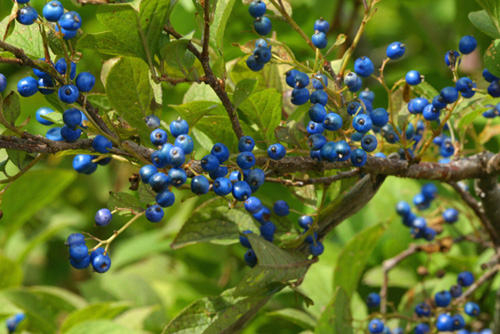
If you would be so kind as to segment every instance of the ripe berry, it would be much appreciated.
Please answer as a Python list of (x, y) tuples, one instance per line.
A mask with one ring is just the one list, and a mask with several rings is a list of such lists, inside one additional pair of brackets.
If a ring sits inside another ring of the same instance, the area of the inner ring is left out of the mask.
[(240, 152), (250, 152), (254, 149), (255, 145), (254, 139), (252, 137), (248, 136), (244, 136), (240, 138), (238, 144), (238, 148)]
[(168, 188), (168, 187), (172, 181), (172, 179), (168, 177), (165, 173), (161, 172), (158, 172), (150, 176), (148, 182), (152, 188), (153, 191), (157, 193), (161, 192)]
[(309, 90), (306, 88), (294, 88), (292, 91), (292, 96), (291, 100), (292, 104), (297, 105), (302, 105), (309, 101), (310, 95)]
[(30, 6), (25, 6), (27, 7), (20, 8), (17, 12), (16, 19), (20, 24), (25, 25), (30, 25), (34, 23), (38, 16), (37, 12), (34, 8)]
[(312, 225), (313, 221), (312, 217), (304, 215), (304, 216), (299, 217), (298, 222), (300, 227), (304, 229), (307, 229)]
[(273, 208), (274, 213), (279, 216), (287, 216), (289, 213), (289, 206), (287, 202), (283, 200), (279, 200), (274, 203)]
[(314, 26), (314, 30), (322, 32), (326, 34), (329, 31), (330, 27), (329, 22), (328, 22), (321, 17), (321, 18), (315, 21)]
[(76, 85), (80, 92), (90, 92), (93, 88), (95, 84), (96, 80), (94, 76), (91, 73), (87, 72), (82, 72), (81, 74), (80, 72), (76, 78)]
[(0, 73), (0, 92), (1, 94), (4, 90), (5, 91), (7, 84), (7, 80), (5, 76), (5, 75)]
[(405, 79), (407, 84), (413, 86), (420, 84), (422, 82), (423, 76), (421, 76), (419, 72), (415, 70), (411, 70), (406, 74)]
[(473, 52), (476, 49), (477, 45), (477, 41), (473, 36), (469, 35), (462, 37), (459, 43), (459, 51), (463, 54), (469, 54)]
[(449, 50), (451, 51), (446, 52), (444, 59), (447, 66), (452, 66), (454, 67), (457, 63), (460, 64), (461, 60), (460, 54), (458, 51), (454, 50)]
[[(328, 96), (326, 92), (322, 90), (317, 90), (310, 94), (310, 100), (311, 104), (319, 104), (325, 106), (327, 106), (326, 105), (328, 101)], [(313, 83), (314, 85), (314, 80), (316, 79), (313, 79)]]
[(362, 87), (362, 85), (363, 83), (361, 78), (357, 76), (355, 84), (350, 87), (348, 87), (350, 92), (355, 92), (359, 91)]
[(464, 93), (466, 93), (472, 90), (474, 84), (472, 80), (467, 77), (463, 77), (459, 79), (458, 79), (455, 85), (456, 89), (461, 92)]
[(360, 57), (355, 60), (354, 66), (354, 70), (356, 74), (362, 77), (367, 77), (371, 75), (374, 71), (374, 67), (372, 61), (367, 57)]
[(369, 308), (374, 308), (379, 306), (380, 304), (381, 299), (379, 294), (374, 292), (373, 292), (369, 294), (366, 299), (366, 303)]
[(335, 143), (334, 148), (334, 150), (337, 156), (338, 161), (345, 161), (349, 159), (350, 157), (351, 151), (350, 147), (346, 141), (342, 140), (340, 141)]
[[(61, 75), (65, 75), (67, 70), (67, 66), (66, 59), (64, 58), (60, 58), (55, 64), (55, 68)], [(76, 75), (76, 65), (74, 62), (70, 62), (71, 71), (70, 72), (70, 79), (74, 79)]]
[(228, 169), (226, 166), (222, 166), (222, 164), (216, 171), (212, 172), (209, 173), (210, 178), (214, 180), (220, 177), (225, 177), (228, 173)]
[(156, 200), (157, 204), (164, 208), (172, 206), (175, 202), (175, 194), (167, 189), (164, 190), (156, 195)]
[(324, 127), (322, 123), (318, 123), (311, 121), (310, 120), (306, 128), (306, 129), (309, 134), (322, 134), (324, 131)]
[(82, 115), (81, 111), (75, 108), (72, 108), (65, 111), (64, 110), (63, 117), (63, 122), (64, 122), (66, 126), (70, 127), (72, 129), (76, 129), (77, 126), (81, 123), (82, 119)]
[(397, 42), (393, 42), (387, 47), (386, 54), (389, 59), (394, 60), (401, 58), (404, 55), (405, 51), (405, 46), (403, 43)]
[(264, 47), (257, 47), (254, 51), (254, 56), (256, 61), (261, 64), (265, 64), (269, 62), (271, 60), (272, 54), (270, 48)]
[(328, 79), (325, 75), (321, 73), (317, 73), (313, 78), (312, 81), (313, 87), (318, 90), (322, 90), (328, 86)]
[(244, 206), (246, 210), (250, 213), (255, 213), (259, 212), (262, 208), (262, 204), (260, 200), (257, 197), (251, 196), (244, 202)]
[(420, 323), (415, 327), (414, 332), (416, 334), (426, 334), (430, 332), (430, 326), (424, 323)]
[(358, 148), (354, 150), (353, 150), (350, 157), (352, 165), (357, 167), (361, 167), (365, 165), (367, 160), (367, 156), (366, 152), (362, 149)]
[(55, 1), (51, 1), (45, 5), (42, 12), (44, 17), (47, 21), (53, 22), (57, 22), (63, 14), (64, 13), (64, 9), (62, 4), (58, 1), (53, 0)]
[(92, 169), (93, 166), (92, 157), (91, 155), (83, 154), (79, 154), (74, 157), (72, 165), (74, 170), (80, 173), (85, 173)]
[(48, 95), (54, 93), (54, 85), (51, 79), (49, 78), (41, 78), (37, 80), (37, 81), (39, 92), (44, 95)]
[(459, 330), (464, 328), (466, 323), (465, 324), (465, 320), (462, 315), (456, 314), (458, 315), (453, 316), (452, 319), (452, 330)]
[(371, 320), (368, 326), (369, 332), (373, 334), (376, 334), (383, 333), (385, 327), (381, 319), (374, 319), (372, 320)]
[(255, 18), (260, 17), (264, 15), (266, 11), (266, 5), (263, 1), (259, 0), (255, 0), (251, 2), (248, 9), (251, 16)]
[(294, 88), (295, 88), (295, 81), (296, 77), (299, 72), (298, 70), (293, 69), (286, 72), (286, 82), (289, 87)]
[(397, 214), (403, 217), (407, 216), (411, 211), (411, 207), (410, 206), (407, 202), (403, 201), (399, 201), (396, 206), (396, 210)]
[(73, 11), (69, 11), (69, 12), (64, 13), (59, 20), (59, 24), (62, 28), (67, 30), (72, 31), (78, 30), (81, 26), (81, 18), (79, 14), (77, 12)]
[(448, 208), (443, 214), (443, 218), (445, 222), (450, 223), (455, 223), (457, 220), (458, 222), (458, 214), (459, 214), (457, 210), (453, 208)]
[(264, 206), (263, 206), (261, 210), (258, 212), (253, 214), (253, 216), (256, 220), (262, 224), (266, 223), (265, 222), (269, 221), (271, 214), (271, 213), (270, 209)]
[(269, 146), (267, 150), (267, 155), (273, 160), (280, 160), (284, 158), (286, 154), (286, 150), (284, 146), (279, 143), (277, 143)]
[(248, 174), (247, 176), (246, 174), (245, 180), (250, 186), (252, 189), (252, 193), (254, 190), (254, 188), (257, 188), (264, 184), (265, 178), (265, 174), (262, 169), (258, 168), (253, 168), (255, 169), (250, 170)]
[(208, 172), (212, 172), (216, 171), (219, 167), (220, 161), (219, 163), (219, 159), (215, 156), (211, 154), (209, 154), (202, 158), (200, 162), (202, 169)]
[(177, 137), (180, 135), (184, 134), (188, 134), (189, 130), (189, 126), (187, 122), (185, 120), (181, 119), (179, 120), (175, 120), (170, 123), (170, 131), (173, 137)]
[(438, 307), (446, 307), (450, 304), (451, 300), (451, 295), (449, 291), (445, 290), (444, 290), (435, 294), (434, 299), (435, 302)]
[(167, 143), (163, 145), (161, 149), (156, 151), (151, 154), (151, 159), (154, 166), (158, 168), (164, 168), (168, 165), (170, 164), (170, 157), (169, 152), (173, 147), (171, 144)]
[(410, 113), (415, 114), (420, 114), (424, 111), (423, 110), (429, 103), (426, 98), (420, 97), (418, 97), (411, 100), (410, 101), (408, 105), (408, 109)]
[(429, 305), (425, 303), (420, 303), (416, 305), (415, 309), (415, 313), (416, 313), (418, 317), (429, 317), (431, 314), (431, 309)]
[(316, 240), (316, 244), (312, 243), (309, 246), (309, 253), (315, 257), (319, 256), (320, 255), (324, 252), (324, 246), (321, 242), (317, 241)]
[(224, 177), (220, 177), (215, 180), (212, 188), (214, 192), (215, 193), (220, 196), (225, 196), (232, 192), (232, 183), (229, 179)]
[(436, 327), (438, 330), (439, 331), (451, 331), (453, 328), (453, 319), (450, 315), (446, 314), (440, 314), (437, 319), (436, 322)]
[(207, 178), (203, 175), (198, 175), (194, 177), (193, 176), (191, 183), (191, 190), (194, 194), (198, 195), (202, 195), (208, 193), (210, 184)]
[(87, 256), (80, 261), (76, 261), (72, 258), (70, 258), (70, 264), (76, 269), (83, 269), (87, 268), (90, 264), (90, 256)]
[(495, 98), (498, 97), (500, 97), (500, 86), (499, 81), (494, 81), (488, 86), (487, 91), (489, 95)]
[(110, 210), (106, 208), (105, 208), (98, 210), (95, 216), (95, 223), (99, 226), (107, 226), (110, 222), (113, 216)]
[(499, 79), (499, 78), (491, 73), (487, 68), (485, 68), (482, 73), (483, 76), (486, 81), (491, 83), (491, 82), (500, 80)]
[(140, 170), (139, 172), (142, 182), (146, 184), (149, 184), (149, 181), (152, 175), (153, 175), (159, 172), (158, 171), (156, 167), (152, 165), (144, 165)]
[(158, 146), (164, 145), (167, 141), (167, 134), (165, 130), (160, 129), (156, 129), (152, 131), (150, 135), (150, 140), (153, 145)]
[(311, 120), (317, 123), (319, 123), (323, 122), (326, 117), (326, 110), (324, 106), (320, 104), (314, 104), (309, 110), (309, 116)]
[(70, 104), (76, 102), (79, 96), (79, 92), (78, 88), (74, 85), (70, 84), (63, 86), (59, 88), (58, 94), (59, 98), (62, 102)]
[(366, 135), (361, 138), (361, 145), (364, 151), (365, 150), (367, 152), (373, 152), (376, 148), (378, 143), (377, 138), (373, 135)]
[(25, 4), (29, 2), (31, 0), (15, 0), (15, 2), (21, 4)]
[(61, 135), (65, 140), (69, 142), (73, 142), (77, 140), (80, 136), (82, 131), (80, 130), (82, 129), (75, 129), (77, 130), (72, 129), (66, 125), (61, 128)]
[(314, 134), (310, 136), (309, 137), (307, 143), (309, 148), (312, 150), (319, 150), (326, 144), (327, 140), (327, 138), (321, 134)]
[(93, 149), (100, 153), (109, 153), (109, 150), (112, 148), (113, 144), (109, 139), (101, 135), (97, 135), (94, 139), (92, 143), (92, 145)]
[(183, 150), (184, 154), (189, 154), (193, 152), (194, 148), (194, 144), (192, 138), (188, 135), (184, 134), (186, 135), (181, 135), (176, 138), (175, 141), (174, 145), (177, 147), (181, 148)]
[(103, 273), (108, 271), (111, 266), (111, 259), (110, 259), (108, 254), (106, 253), (104, 254), (98, 254), (93, 258), (92, 263), (91, 263), (94, 270), (99, 273)]
[(358, 77), (356, 73), (354, 72), (348, 72), (344, 77), (344, 83), (349, 89), (357, 84)]
[(244, 201), (250, 197), (252, 193), (251, 189), (247, 182), (243, 181), (238, 181), (233, 184), (232, 189), (232, 193), (234, 198), (238, 201)]
[(325, 33), (320, 31), (317, 31), (312, 35), (311, 40), (314, 46), (319, 49), (324, 49), (327, 45), (327, 38)]
[(425, 120), (432, 121), (439, 119), (440, 115), (440, 109), (435, 108), (432, 104), (428, 104), (423, 110), (423, 112), (422, 114)]
[(454, 87), (446, 87), (441, 90), (440, 94), (443, 98), (446, 103), (449, 104), (453, 103), (454, 102), (458, 99), (458, 92), (456, 88)]
[(469, 315), (474, 317), (480, 314), (480, 308), (476, 303), (472, 302), (467, 302), (464, 307), (464, 309), (465, 313)]
[(264, 67), (264, 63), (262, 63), (258, 62), (256, 57), (254, 55), (250, 55), (247, 59), (246, 61), (247, 67), (251, 70), (255, 72), (257, 72), (263, 69)]
[(432, 200), (436, 198), (437, 191), (437, 187), (432, 183), (428, 183), (423, 186), (422, 185), (421, 191), (422, 195), (428, 200)]
[(83, 260), (84, 258), (88, 256), (88, 249), (86, 245), (84, 244), (77, 244), (79, 245), (74, 245), (69, 247), (69, 252), (70, 256), (74, 261), (79, 262)]
[(46, 138), (50, 140), (57, 141), (63, 141), (64, 139), (61, 135), (61, 129), (60, 127), (56, 127), (48, 130), (46, 134)]
[(254, 22), (254, 28), (257, 33), (262, 36), (269, 34), (272, 28), (272, 24), (270, 19), (265, 16), (261, 16), (263, 17), (257, 17)]
[(38, 90), (38, 85), (37, 80), (31, 77), (27, 77), (20, 80), (17, 85), (17, 89), (20, 95), (24, 97), (29, 97), (35, 94)]
[(465, 272), (462, 272), (458, 275), (457, 282), (460, 286), (464, 287), (468, 287), (473, 284), (474, 280), (474, 276), (471, 272), (467, 271), (463, 271)]
[(161, 123), (160, 118), (159, 120), (158, 116), (152, 114), (145, 117), (145, 121), (148, 128), (151, 129), (155, 129), (159, 127), (160, 127)]
[(256, 40), (255, 44), (255, 48), (262, 47), (266, 47), (267, 49), (268, 45), (268, 44), (266, 40), (267, 39), (261, 38), (257, 40)]
[(323, 122), (323, 127), (328, 130), (331, 131), (336, 131), (342, 128), (343, 122), (343, 121), (340, 115), (339, 115), (335, 113), (331, 112), (326, 115), (326, 116)]
[(80, 233), (74, 233), (70, 235), (69, 235), (65, 244), (69, 247), (86, 244), (85, 243), (85, 240), (83, 235)]
[(450, 287), (450, 293), (453, 298), (457, 298), (461, 296), (462, 294), (462, 286), (457, 284)]
[(389, 120), (389, 115), (386, 109), (382, 108), (377, 108), (371, 112), (370, 117), (373, 124), (374, 125), (378, 127), (381, 127), (387, 124)]
[(359, 113), (363, 113), (364, 112), (364, 108), (363, 107), (360, 103), (356, 102), (350, 102), (347, 107), (347, 111), (349, 115), (353, 116)]
[(151, 222), (156, 223), (162, 220), (164, 213), (163, 209), (158, 205), (155, 204), (146, 209), (145, 214), (147, 220)]
[(46, 119), (42, 117), (54, 112), (52, 109), (45, 107), (41, 107), (43, 108), (39, 108), (36, 113), (36, 118), (39, 123), (43, 125), (50, 125), (54, 124), (53, 122)]
[(179, 167), (185, 163), (185, 155), (183, 150), (179, 147), (174, 146), (169, 149), (167, 153), (169, 162), (173, 167)]
[(268, 241), (271, 242), (273, 241), (275, 230), (276, 232), (276, 227), (273, 222), (267, 221), (260, 226), (260, 232), (262, 237)]
[(187, 178), (186, 171), (185, 173), (184, 169), (178, 168), (171, 168), (168, 173), (168, 175), (171, 180), (171, 184), (176, 187), (180, 187), (181, 186), (186, 182)]
[(257, 264), (257, 258), (254, 251), (251, 249), (249, 249), (249, 250), (245, 252), (244, 259), (247, 265), (252, 268)]
[[(255, 164), (255, 157), (253, 153), (251, 152), (242, 152), (238, 155), (237, 159), (237, 163), (240, 168), (244, 170), (251, 169)], [(218, 163), (218, 159), (216, 158), (217, 159), (217, 163)]]
[(253, 231), (249, 230), (246, 230), (241, 233), (244, 234), (239, 236), (239, 240), (241, 245), (246, 248), (252, 248), (248, 238), (245, 236), (244, 235), (251, 234), (253, 234)]
[(353, 119), (352, 124), (355, 130), (361, 133), (365, 133), (372, 129), (373, 124), (371, 119), (369, 115), (363, 114), (357, 114)]

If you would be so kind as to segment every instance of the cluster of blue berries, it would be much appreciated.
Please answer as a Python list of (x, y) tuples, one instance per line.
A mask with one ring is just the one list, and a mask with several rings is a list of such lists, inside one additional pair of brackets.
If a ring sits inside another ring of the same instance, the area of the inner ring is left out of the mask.
[[(253, 71), (259, 71), (263, 69), (264, 65), (270, 61), (272, 56), (271, 51), (271, 47), (266, 39), (262, 38), (256, 41), (254, 50), (252, 55), (250, 55), (246, 61), (247, 67)], [(263, 36), (268, 35), (272, 28), (272, 25), (270, 19), (264, 15), (266, 12), (266, 4), (261, 0), (253, 0), (249, 6), (249, 12), (251, 16), (255, 18), (254, 25), (254, 29), (259, 35)]]
[(84, 236), (80, 233), (75, 233), (68, 236), (66, 244), (69, 247), (70, 263), (75, 269), (86, 269), (90, 264), (95, 272), (102, 273), (107, 272), (111, 266), (111, 260), (106, 250), (100, 247), (90, 251), (86, 245)]
[[(54, 23), (54, 28), (56, 32), (61, 32), (65, 41), (76, 36), (78, 30), (81, 26), (82, 20), (80, 15), (75, 11), (67, 11), (66, 13), (64, 8), (60, 1), (52, 0), (45, 5), (43, 9), (43, 17), (49, 22)], [(26, 4), (26, 6), (20, 7), (15, 18), (20, 24), (27, 25), (32, 25), (38, 19), (38, 14), (35, 8), (31, 7), (28, 0), (15, 0), (19, 4)]]
[[(101, 156), (85, 154), (77, 154), (73, 159), (73, 169), (79, 173), (85, 174), (89, 175), (96, 171), (97, 167), (100, 165), (108, 165), (111, 161), (111, 157), (107, 156)], [(106, 154), (110, 152), (108, 151), (112, 148), (113, 144), (109, 139), (101, 135), (97, 135), (92, 142), (92, 146), (95, 151), (99, 153)]]
[(324, 18), (319, 18), (321, 19), (316, 20), (314, 26), (314, 33), (311, 38), (311, 41), (316, 48), (321, 49), (325, 48), (327, 45), (327, 38), (326, 34), (327, 34), (330, 28), (329, 22), (323, 19)]
[(14, 333), (17, 329), (19, 325), (25, 318), (25, 314), (23, 313), (18, 313), (10, 317), (6, 320), (6, 325), (8, 333)]

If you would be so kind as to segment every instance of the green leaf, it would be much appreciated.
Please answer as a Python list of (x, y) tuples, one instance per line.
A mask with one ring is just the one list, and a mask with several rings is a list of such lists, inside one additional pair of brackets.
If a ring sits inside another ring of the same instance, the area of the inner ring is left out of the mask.
[(311, 263), (304, 254), (297, 251), (288, 251), (278, 247), (255, 234), (248, 234), (247, 236), (257, 257), (258, 261), (257, 265), (249, 272), (236, 288), (235, 296), (254, 295), (265, 290), (273, 283), (281, 283), (299, 279), (304, 276), (308, 268)]
[(122, 273), (108, 273), (106, 279), (102, 279), (100, 283), (101, 288), (112, 296), (117, 300), (122, 301), (128, 301), (136, 307), (156, 305), (161, 304), (161, 301), (157, 292), (153, 288), (150, 283), (140, 276), (129, 273), (120, 272)]
[(272, 63), (266, 65), (262, 71), (256, 72), (251, 71), (246, 64), (246, 57), (242, 57), (232, 68), (229, 72), (229, 76), (232, 82), (236, 83), (244, 79), (249, 78), (256, 78), (258, 81), (258, 90), (262, 89), (271, 88), (275, 88), (279, 92), (283, 92), (282, 79), (284, 76), (284, 68)]
[(3, 255), (0, 255), (0, 290), (10, 287), (18, 286), (22, 283), (23, 273), (22, 269), (19, 264), (13, 261), (9, 258)]
[(249, 124), (255, 124), (260, 130), (259, 132), (263, 134), (262, 139), (268, 143), (273, 137), (274, 130), (279, 124), (281, 120), (281, 112), (282, 96), (276, 89), (266, 89), (253, 94), (249, 97), (240, 105), (239, 109), (244, 116), (249, 120)]
[(132, 329), (116, 323), (109, 320), (92, 320), (83, 322), (72, 328), (65, 334), (90, 334), (88, 333), (97, 334), (125, 334), (123, 333), (132, 334), (142, 334), (145, 332)]
[(287, 308), (276, 311), (267, 313), (266, 316), (278, 317), (279, 318), (284, 319), (292, 323), (297, 325), (306, 330), (313, 330), (316, 326), (316, 320), (309, 315), (305, 312), (297, 309), (290, 308)]
[(339, 287), (341, 287), (349, 299), (357, 288), (362, 274), (371, 253), (372, 254), (380, 238), (383, 234), (385, 230), (384, 224), (380, 223), (373, 226), (368, 227), (360, 232), (344, 247), (339, 255), (335, 266), (333, 283), (334, 291)]
[(500, 3), (496, 0), (476, 0), (476, 1), (487, 13), (488, 14), (495, 25), (497, 32), (500, 33)]
[(60, 99), (58, 98), (57, 94), (51, 94), (47, 95), (44, 95), (44, 99), (45, 98), (47, 102), (49, 102), (52, 107), (56, 110), (60, 112), (61, 114), (65, 111), (65, 107), (62, 103)]
[(488, 48), (486, 51), (484, 55), (484, 60), (486, 67), (490, 72), (496, 76), (500, 76), (500, 39), (495, 39), (492, 43)]
[(144, 121), (145, 116), (152, 114), (150, 106), (155, 97), (149, 81), (149, 68), (143, 61), (135, 58), (126, 57), (118, 61), (111, 69), (106, 82), (107, 92), (110, 104), (117, 112), (121, 116), (133, 127), (137, 129), (143, 144), (150, 143), (149, 137), (150, 132)]
[(3, 101), (2, 107), (2, 111), (5, 118), (11, 125), (14, 125), (21, 112), (19, 95), (15, 92), (14, 91), (7, 95), (7, 96)]
[(24, 151), (19, 151), (11, 149), (6, 149), (9, 159), (12, 163), (20, 169), (24, 168), (23, 167), (23, 164), (27, 156), (27, 153)]
[(106, 302), (104, 303), (96, 303), (80, 309), (70, 314), (64, 321), (61, 326), (61, 332), (64, 333), (68, 332), (70, 329), (83, 322), (96, 319), (112, 319), (126, 310), (132, 306), (128, 303), (118, 302)]
[(128, 327), (128, 328), (141, 330), (144, 326), (145, 320), (159, 307), (151, 306), (136, 308), (124, 312), (115, 319), (115, 323), (117, 323)]
[(215, 102), (220, 104), (221, 102), (217, 95), (209, 85), (203, 84), (193, 83), (189, 88), (185, 94), (183, 100), (184, 105), (189, 102), (198, 101), (206, 101)]
[(468, 16), (469, 19), (474, 26), (482, 32), (487, 35), (494, 39), (500, 38), (500, 34), (491, 18), (485, 10), (470, 12)]
[(107, 204), (108, 209), (113, 210), (120, 208), (128, 208), (132, 209), (137, 212), (144, 211), (138, 199), (133, 195), (129, 193), (123, 192), (118, 193), (110, 191), (110, 195), (109, 200)]
[(140, 7), (140, 21), (142, 32), (140, 37), (144, 36), (147, 45), (152, 56), (158, 52), (159, 40), (163, 32), (164, 25), (167, 21), (168, 17), (177, 1), (178, 0), (172, 0), (168, 1), (164, 0), (142, 0)]
[(125, 56), (133, 57), (142, 56), (142, 55), (134, 44), (129, 45), (127, 44), (121, 43), (113, 33), (108, 31), (85, 35), (78, 40), (77, 49), (90, 49), (95, 50), (108, 55)]
[(195, 127), (196, 123), (202, 119), (206, 115), (212, 113), (224, 112), (225, 110), (221, 104), (209, 101), (194, 101), (179, 105), (171, 105), (171, 107), (177, 111), (183, 119), (187, 121), (191, 128)]
[(492, 107), (485, 107), (481, 108), (478, 108), (470, 112), (462, 117), (459, 122), (458, 127), (459, 128), (461, 129), (469, 125), (480, 115), (491, 108)]
[[(8, 36), (5, 40), (5, 42), (23, 50), (27, 56), (34, 59), (43, 58), (44, 54), (43, 42), (42, 37), (39, 31), (39, 24), (27, 25), (22, 25), (18, 24), (15, 28), (11, 35)], [(7, 26), (9, 19), (8, 15), (0, 24), (1, 38), (3, 38), (3, 32), (7, 31)]]
[(237, 83), (234, 91), (233, 98), (233, 104), (236, 109), (242, 102), (243, 102), (252, 94), (255, 89), (257, 85), (257, 79), (253, 78), (246, 78), (248, 79), (244, 79)]
[(163, 46), (160, 53), (163, 58), (167, 63), (168, 65), (181, 71), (182, 71), (185, 76), (188, 76), (188, 72), (193, 65), (195, 60), (192, 56), (191, 52), (186, 49), (190, 41), (182, 39), (173, 41)]
[(138, 189), (139, 199), (140, 203), (145, 203), (143, 204), (151, 203), (156, 201), (156, 195), (149, 185), (142, 182), (141, 182)]
[(350, 297), (343, 288), (339, 286), (335, 291), (336, 291), (331, 301), (325, 309), (318, 322), (315, 332), (317, 334), (322, 334), (326, 333), (333, 334), (349, 334), (353, 333), (352, 318), (350, 304)]
[(24, 175), (13, 183), (5, 192), (2, 202), (2, 208), (4, 212), (4, 219), (8, 220), (9, 224), (4, 224), (3, 242), (9, 239), (12, 234), (16, 231), (37, 212), (48, 205), (64, 191), (75, 179), (77, 175), (71, 170), (51, 169), (49, 170), (41, 170), (29, 172)]
[(60, 288), (53, 286), (32, 286), (34, 287), (29, 287), (29, 291), (34, 294), (40, 298), (48, 305), (57, 310), (63, 310), (67, 312), (71, 312), (77, 309), (85, 307), (87, 303), (83, 298), (65, 289)]
[(257, 233), (258, 230), (252, 219), (247, 213), (234, 208), (230, 209), (226, 199), (222, 198), (216, 198), (206, 202), (195, 210), (189, 220), (188, 219), (177, 235), (172, 245), (174, 249), (193, 244), (203, 242), (209, 242), (219, 244), (229, 244), (238, 242), (240, 232), (250, 229)]
[(425, 81), (424, 81), (419, 84), (411, 87), (420, 95), (428, 99), (430, 101), (432, 101), (433, 97), (439, 95), (439, 94), (435, 88), (427, 82)]
[(230, 152), (237, 151), (237, 144), (238, 140), (232, 128), (232, 124), (224, 108), (215, 108), (210, 114), (206, 115), (198, 121), (196, 128), (193, 129), (193, 134), (200, 143), (206, 150), (210, 151), (213, 145), (218, 142), (225, 143)]
[(164, 329), (163, 334), (224, 334), (235, 333), (237, 329), (231, 329), (234, 324), (242, 324), (233, 328), (242, 328), (245, 323), (268, 301), (270, 297), (242, 297), (238, 298), (233, 296), (234, 288), (223, 292), (220, 296), (212, 297), (206, 297), (195, 302), (188, 306), (169, 323)]
[(213, 49), (221, 52), (223, 49), (223, 39), (226, 26), (234, 4), (235, 0), (218, 0), (216, 3), (216, 7), (213, 16), (213, 20), (210, 26), (210, 44)]

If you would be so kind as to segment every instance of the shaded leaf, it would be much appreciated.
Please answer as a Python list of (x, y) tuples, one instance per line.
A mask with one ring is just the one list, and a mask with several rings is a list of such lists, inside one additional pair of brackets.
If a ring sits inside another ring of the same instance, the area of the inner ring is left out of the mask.
[(191, 128), (195, 127), (196, 123), (202, 119), (206, 115), (211, 113), (224, 112), (224, 109), (221, 104), (209, 101), (194, 101), (178, 105), (171, 105), (180, 115), (183, 119), (187, 121)]
[(14, 91), (7, 95), (7, 96), (3, 101), (2, 107), (2, 111), (5, 118), (11, 125), (14, 125), (21, 112), (19, 95), (15, 92)]
[(129, 193), (122, 192), (118, 193), (110, 191), (110, 196), (107, 205), (108, 209), (113, 210), (119, 208), (128, 208), (132, 209), (137, 212), (144, 211), (138, 199), (133, 195)]
[(143, 334), (143, 331), (134, 330), (132, 329), (116, 323), (109, 320), (92, 320), (81, 323), (67, 331), (66, 334), (90, 334), (88, 333), (97, 334), (125, 334), (123, 333), (132, 334)]
[(250, 96), (255, 89), (257, 84), (257, 79), (251, 78), (246, 78), (248, 79), (244, 79), (237, 83), (234, 91), (233, 98), (233, 104), (235, 108), (236, 108)]
[(438, 91), (431, 85), (428, 82), (424, 81), (419, 84), (420, 85), (413, 86), (413, 88), (419, 95), (424, 97), (426, 98), (430, 101), (432, 101), (433, 97), (439, 95)]
[(57, 310), (63, 310), (69, 312), (71, 312), (75, 310), (86, 306), (87, 302), (81, 297), (65, 289), (53, 286), (34, 286), (29, 288), (29, 291), (34, 294), (41, 298), (46, 304), (52, 307)]
[(500, 77), (500, 39), (495, 39), (492, 43), (488, 48), (485, 53), (484, 56), (484, 60), (486, 67), (490, 72), (496, 76)]
[(305, 329), (313, 330), (316, 326), (316, 320), (309, 315), (305, 312), (297, 309), (290, 308), (286, 308), (276, 311), (267, 313), (266, 316), (277, 317), (288, 321)]
[[(4, 41), (10, 44), (14, 45), (18, 48), (22, 49), (30, 58), (36, 59), (44, 57), (44, 53), (43, 42), (42, 37), (39, 31), (39, 27), (37, 24), (29, 25), (22, 25), (18, 24), (9, 36)], [(8, 15), (0, 24), (0, 32), (8, 32), (7, 26), (9, 19)]]
[(22, 283), (23, 273), (21, 266), (9, 258), (3, 255), (0, 255), (0, 290), (10, 287), (18, 286)]
[(130, 307), (130, 303), (114, 302), (107, 302), (103, 303), (96, 303), (89, 305), (74, 312), (69, 315), (64, 321), (61, 326), (61, 332), (64, 333), (68, 332), (70, 329), (81, 323), (96, 319), (112, 319), (126, 310)]
[(469, 19), (474, 26), (482, 32), (487, 35), (494, 39), (500, 38), (500, 34), (491, 18), (485, 10), (470, 12), (468, 16)]
[(350, 304), (350, 296), (339, 286), (335, 291), (335, 293), (331, 301), (325, 309), (318, 321), (318, 324), (315, 330), (315, 334), (322, 334), (326, 333), (331, 334), (349, 334), (353, 333), (352, 318)]
[(223, 38), (226, 26), (234, 4), (235, 0), (218, 0), (214, 11), (213, 18), (212, 22), (210, 26), (210, 44), (213, 49), (219, 51), (223, 50)]

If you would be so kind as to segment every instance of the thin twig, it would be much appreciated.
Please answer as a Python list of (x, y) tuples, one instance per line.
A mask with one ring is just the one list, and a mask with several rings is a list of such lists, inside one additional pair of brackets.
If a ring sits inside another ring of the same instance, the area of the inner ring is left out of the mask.
[(464, 301), (472, 294), (483, 284), (487, 281), (495, 276), (500, 268), (500, 265), (498, 265), (493, 268), (489, 270), (480, 277), (471, 285), (468, 288), (462, 295), (453, 301), (453, 305), (457, 305)]

